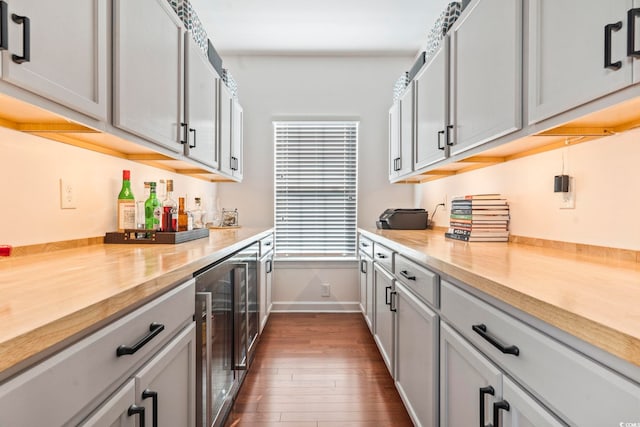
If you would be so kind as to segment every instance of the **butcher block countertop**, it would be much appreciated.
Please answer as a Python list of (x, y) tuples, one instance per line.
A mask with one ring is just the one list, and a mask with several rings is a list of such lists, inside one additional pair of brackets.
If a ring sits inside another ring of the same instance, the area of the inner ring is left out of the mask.
[(0, 381), (130, 311), (192, 277), (194, 272), (218, 260), (269, 234), (273, 230), (265, 228), (239, 228), (227, 230), (210, 230), (210, 237), (174, 245), (162, 244), (100, 244), (33, 255), (0, 258)]
[(471, 243), (446, 239), (442, 231), (426, 231), (359, 229), (363, 235), (432, 268), (461, 281), (483, 292), (637, 366), (640, 366), (640, 263), (632, 261), (622, 261), (515, 243), (477, 242)]

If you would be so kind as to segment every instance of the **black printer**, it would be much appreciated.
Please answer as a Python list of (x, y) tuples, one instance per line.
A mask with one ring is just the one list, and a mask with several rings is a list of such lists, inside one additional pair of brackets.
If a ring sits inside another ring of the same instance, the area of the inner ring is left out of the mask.
[(406, 209), (397, 208), (393, 209), (388, 209), (384, 211), (376, 222), (377, 229), (396, 229), (413, 230), (426, 229), (427, 225), (428, 213), (423, 209)]

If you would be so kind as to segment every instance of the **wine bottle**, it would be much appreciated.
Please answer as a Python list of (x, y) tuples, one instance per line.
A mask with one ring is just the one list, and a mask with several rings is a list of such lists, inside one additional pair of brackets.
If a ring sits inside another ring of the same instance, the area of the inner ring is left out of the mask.
[(136, 205), (134, 196), (131, 189), (130, 178), (130, 170), (123, 170), (123, 177), (122, 186), (118, 196), (117, 223), (118, 232), (124, 232), (125, 229), (136, 229)]
[(136, 228), (142, 230), (146, 229), (146, 225), (145, 204), (150, 195), (150, 182), (144, 181), (144, 193), (143, 198), (139, 199), (136, 203), (137, 207), (136, 212), (137, 217), (136, 224)]
[(185, 210), (185, 198), (183, 197), (179, 197), (178, 202), (178, 231), (187, 231), (188, 229), (188, 216)]
[(161, 204), (156, 195), (156, 182), (150, 182), (150, 195), (145, 204), (145, 228), (148, 230), (160, 230), (160, 222), (162, 210)]
[(162, 231), (171, 231), (169, 232), (177, 231), (177, 206), (176, 202), (172, 199), (173, 189), (173, 180), (166, 180), (166, 196), (162, 203), (162, 223), (161, 227)]

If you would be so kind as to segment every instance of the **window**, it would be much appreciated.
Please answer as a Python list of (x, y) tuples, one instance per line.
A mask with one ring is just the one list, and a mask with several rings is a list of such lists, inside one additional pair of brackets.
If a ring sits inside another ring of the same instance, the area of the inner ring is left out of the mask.
[(275, 224), (276, 254), (280, 256), (299, 257), (331, 257), (356, 256), (357, 160), (358, 122), (329, 122), (293, 121), (289, 122), (274, 122), (275, 160)]

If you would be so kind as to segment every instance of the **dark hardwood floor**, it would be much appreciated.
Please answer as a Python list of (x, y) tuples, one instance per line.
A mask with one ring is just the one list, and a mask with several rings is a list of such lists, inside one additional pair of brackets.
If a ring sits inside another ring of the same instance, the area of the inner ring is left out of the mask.
[(372, 337), (361, 314), (294, 314), (272, 313), (263, 333), (252, 365), (225, 426), (232, 427), (399, 427), (413, 425), (403, 405)]

